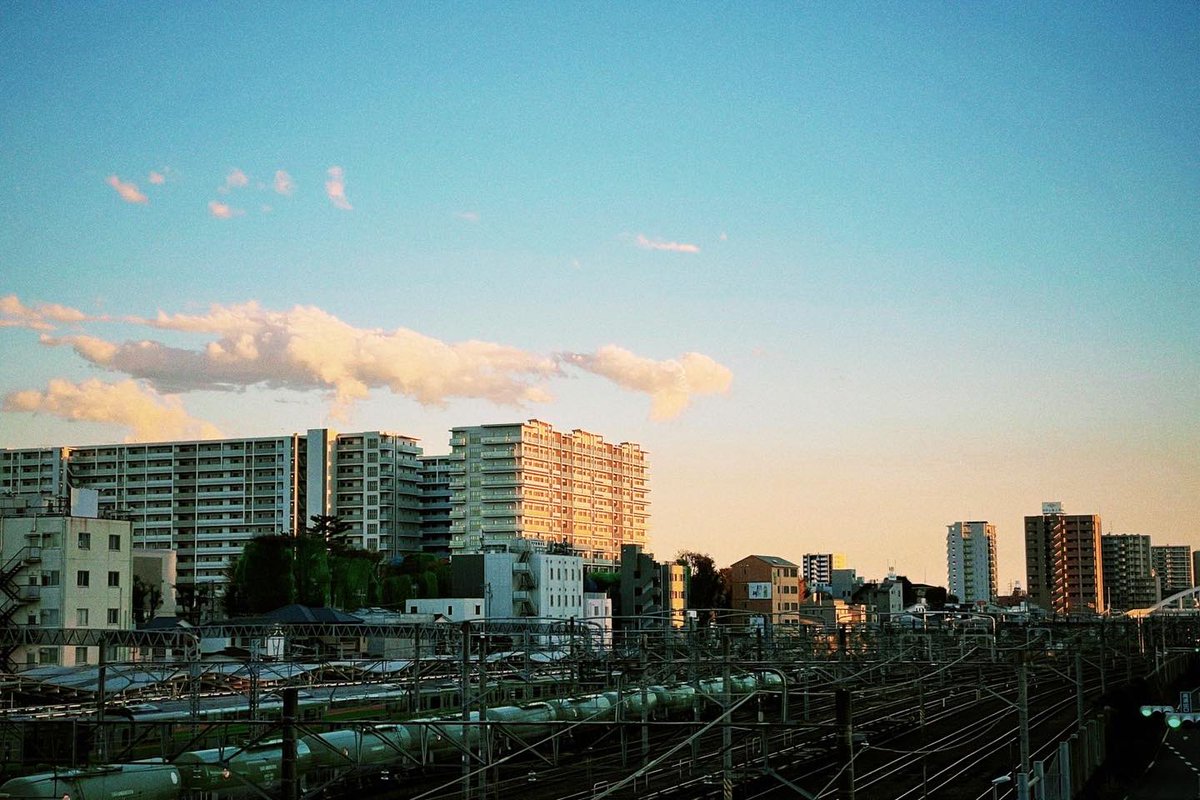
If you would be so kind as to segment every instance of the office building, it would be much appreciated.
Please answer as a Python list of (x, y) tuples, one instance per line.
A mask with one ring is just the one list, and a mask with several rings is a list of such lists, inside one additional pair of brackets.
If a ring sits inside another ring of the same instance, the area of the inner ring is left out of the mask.
[(478, 552), (505, 547), (522, 538), (541, 546), (564, 542), (590, 565), (613, 567), (619, 562), (623, 544), (645, 545), (648, 526), (648, 495), (646, 453), (633, 443), (609, 444), (599, 435), (580, 430), (563, 433), (544, 422), (533, 420), (526, 423), (501, 424), (454, 428), (451, 433), (451, 553)]
[(826, 593), (830, 591), (833, 570), (846, 568), (846, 559), (843, 553), (810, 553), (802, 555), (802, 566), (805, 583), (809, 591)]
[(995, 602), (997, 595), (997, 570), (996, 529), (994, 525), (985, 521), (962, 521), (947, 525), (947, 556), (949, 593), (957, 597), (960, 604), (990, 604)]
[(1186, 545), (1153, 545), (1151, 549), (1151, 558), (1154, 571), (1158, 578), (1163, 599), (1193, 587), (1192, 556), (1190, 547)]
[[(38, 496), (6, 496), (0, 503), (0, 628), (17, 627), (118, 630), (132, 628), (132, 568), (133, 558), (131, 524), (126, 520), (74, 515), (70, 508)], [(98, 663), (100, 655), (96, 646), (47, 646), (25, 645), (0, 648), (0, 669), (51, 664), (69, 666)]]
[(72, 487), (97, 490), (101, 515), (130, 520), (135, 546), (150, 549), (174, 549), (178, 555), (178, 582), (187, 591), (213, 590), (226, 581), (226, 573), (249, 540), (262, 535), (298, 533), (316, 515), (335, 515), (351, 525), (347, 539), (358, 548), (392, 554), (421, 549), (418, 445), (415, 439), (380, 431), (340, 434), (328, 429), (313, 429), (304, 434), (270, 437), (8, 450), (0, 450), (0, 493), (40, 494), (62, 499)]
[(1043, 503), (1042, 515), (1025, 517), (1025, 547), (1028, 593), (1030, 602), (1051, 613), (1062, 615), (1100, 613), (1104, 608), (1104, 590), (1101, 563), (1101, 518), (1096, 515), (1066, 515), (1060, 502)]
[(1107, 534), (1101, 537), (1102, 551), (1102, 567), (1106, 610), (1117, 613), (1153, 606), (1160, 598), (1158, 581), (1153, 571), (1151, 538), (1147, 535), (1133, 534)]
[(795, 615), (805, 597), (805, 585), (797, 564), (776, 556), (762, 555), (751, 555), (731, 564), (731, 605), (733, 609), (752, 612), (779, 621), (787, 614)]

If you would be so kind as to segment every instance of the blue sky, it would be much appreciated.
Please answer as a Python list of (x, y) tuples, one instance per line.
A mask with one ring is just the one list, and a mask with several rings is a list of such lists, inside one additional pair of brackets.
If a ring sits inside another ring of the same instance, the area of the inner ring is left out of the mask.
[[(663, 556), (692, 545), (727, 563), (751, 550), (789, 556), (841, 548), (864, 574), (879, 575), (892, 563), (911, 575), (944, 582), (944, 524), (979, 517), (999, 524), (1002, 581), (1022, 578), (1021, 516), (1050, 498), (1105, 517), (1106, 528), (1200, 547), (1200, 314), (1200, 105), (1200, 8), (1193, 4), (452, 4), (22, 4), (6, 5), (0, 30), (0, 275), (4, 309), (0, 445), (106, 442), (168, 429), (256, 435), (330, 424), (345, 430), (379, 427), (422, 437), (429, 452), (444, 452), (449, 426), (533, 417), (643, 443), (652, 453), (653, 546)], [(266, 345), (298, 334), (321, 353), (288, 361)], [(239, 335), (250, 335), (235, 369), (203, 352), (216, 341), (234, 353)], [(109, 350), (141, 339), (161, 343), (152, 364), (145, 349)]]

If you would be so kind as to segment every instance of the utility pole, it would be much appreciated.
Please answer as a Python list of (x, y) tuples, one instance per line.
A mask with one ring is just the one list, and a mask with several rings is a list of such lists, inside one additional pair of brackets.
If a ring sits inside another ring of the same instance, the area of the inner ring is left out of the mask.
[(101, 637), (98, 650), (98, 683), (96, 697), (96, 740), (98, 744), (98, 761), (103, 763), (107, 755), (107, 742), (105, 734), (106, 677), (107, 657), (107, 637)]
[(297, 745), (295, 725), (298, 708), (298, 688), (292, 687), (281, 690), (283, 705), (281, 721), (282, 734), (281, 773), (281, 784), (282, 800), (298, 800)]
[(1028, 680), (1026, 658), (1027, 653), (1023, 651), (1018, 653), (1018, 662), (1017, 666), (1018, 678), (1018, 706), (1020, 757), (1020, 770), (1017, 788), (1018, 800), (1029, 800), (1030, 748), (1028, 693)]
[(722, 631), (723, 672), (722, 711), (725, 716), (722, 726), (723, 793), (723, 800), (732, 800), (733, 796), (732, 763), (732, 733), (730, 725), (729, 712), (732, 703), (731, 696), (730, 643), (727, 631)]
[(487, 794), (487, 772), (490, 767), (491, 761), (490, 729), (485, 721), (487, 709), (487, 639), (485, 633), (480, 638), (478, 657), (479, 685), (477, 700), (479, 725), (479, 744), (481, 760), (483, 764), (479, 777), (480, 797), (486, 800)]
[(470, 703), (469, 699), (470, 679), (470, 633), (471, 625), (469, 621), (464, 621), (461, 626), (461, 664), (460, 687), (462, 703), (461, 709), (462, 731), (462, 741), (464, 745), (464, 751), (461, 755), (462, 763), (462, 797), (466, 800), (471, 800), (471, 788), (469, 744), (469, 713)]
[(1076, 703), (1077, 725), (1082, 727), (1084, 722), (1084, 693), (1083, 664), (1082, 653), (1077, 650), (1075, 654), (1075, 673), (1076, 695)]
[(836, 722), (838, 729), (839, 761), (845, 761), (845, 765), (840, 774), (840, 792), (839, 797), (843, 800), (854, 800), (855, 796), (854, 781), (854, 763), (852, 712), (852, 699), (850, 691), (846, 689), (837, 689), (835, 693), (835, 706)]

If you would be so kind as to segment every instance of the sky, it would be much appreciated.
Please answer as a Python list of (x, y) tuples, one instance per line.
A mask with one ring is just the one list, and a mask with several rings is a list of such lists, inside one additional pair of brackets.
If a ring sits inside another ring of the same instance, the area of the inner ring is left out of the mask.
[(997, 524), (1001, 590), (1024, 580), (1022, 518), (1059, 499), (1069, 513), (1100, 513), (1106, 532), (1149, 533), (1157, 544), (1200, 544), (1200, 4), (1188, 3), (256, 3), (159, 4), (15, 2), (0, 13), (0, 448), (379, 428), (421, 438), (426, 453), (447, 453), (449, 427), (535, 418), (641, 444), (651, 455), (651, 548), (659, 558), (695, 548), (726, 564), (752, 553), (843, 552), (860, 574), (946, 583), (945, 526), (960, 519)]

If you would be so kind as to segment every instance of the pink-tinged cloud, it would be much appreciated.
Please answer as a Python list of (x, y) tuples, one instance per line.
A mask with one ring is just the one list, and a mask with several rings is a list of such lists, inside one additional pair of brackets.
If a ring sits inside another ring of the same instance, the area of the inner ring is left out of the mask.
[(80, 323), (90, 319), (85, 313), (77, 309), (57, 304), (40, 304), (36, 306), (25, 306), (16, 295), (0, 296), (0, 327), (22, 327), (40, 331), (49, 331), (57, 327), (54, 323)]
[(220, 219), (230, 219), (237, 216), (241, 216), (245, 212), (241, 209), (235, 208), (218, 201), (210, 201), (208, 206), (211, 216)]
[(644, 249), (694, 254), (700, 252), (700, 247), (694, 244), (660, 240), (647, 238), (645, 235), (639, 233), (635, 239), (635, 244), (639, 247)]
[(165, 183), (166, 179), (165, 175), (163, 173), (156, 171), (151, 171), (148, 176), (148, 182), (154, 185), (161, 185)]
[(683, 411), (694, 396), (728, 391), (731, 371), (704, 354), (687, 353), (675, 360), (655, 361), (611, 344), (591, 353), (543, 354), (488, 341), (447, 342), (407, 329), (356, 328), (319, 308), (300, 305), (285, 311), (273, 311), (251, 302), (239, 305), (216, 305), (201, 314), (169, 314), (161, 311), (153, 318), (123, 317), (125, 323), (202, 338), (195, 346), (176, 346), (149, 339), (114, 342), (88, 334), (39, 337), (45, 346), (68, 347), (90, 364), (148, 383), (157, 391), (169, 395), (202, 390), (238, 391), (252, 386), (328, 391), (335, 417), (379, 388), (428, 406), (442, 406), (454, 398), (482, 399), (502, 407), (550, 402), (549, 382), (564, 375), (564, 367), (574, 367), (608, 379), (628, 390), (646, 393), (652, 400), (652, 419), (671, 419)]
[(130, 182), (122, 182), (115, 174), (109, 176), (106, 182), (113, 187), (121, 198), (127, 202), (138, 204), (144, 204), (148, 202), (147, 196), (140, 191), (136, 185)]
[(249, 178), (242, 170), (235, 168), (226, 176), (225, 183), (218, 189), (224, 193), (233, 189), (244, 188), (249, 184)]
[(282, 195), (289, 196), (293, 194), (295, 190), (294, 182), (288, 172), (283, 170), (279, 170), (275, 173), (273, 185), (275, 192)]
[(334, 206), (343, 210), (352, 210), (352, 206), (345, 195), (345, 189), (344, 170), (339, 166), (333, 166), (328, 169), (329, 180), (325, 183), (326, 192), (329, 199)]
[(112, 385), (93, 378), (77, 384), (63, 379), (52, 379), (44, 391), (30, 390), (13, 392), (4, 397), (3, 411), (46, 414), (70, 421), (82, 421), (115, 424), (128, 428), (131, 432), (125, 441), (141, 441), (220, 438), (223, 432), (209, 422), (192, 417), (186, 410), (179, 398), (161, 395), (153, 389), (133, 380), (124, 380)]
[(475, 224), (479, 223), (481, 218), (479, 213), (472, 211), (464, 211), (455, 215), (460, 219)]
[(651, 397), (651, 419), (659, 421), (675, 418), (689, 406), (694, 395), (727, 394), (732, 382), (732, 372), (709, 356), (698, 353), (687, 353), (678, 358), (659, 361), (639, 356), (616, 345), (605, 345), (592, 354), (566, 354), (562, 356), (564, 362), (609, 379), (624, 389), (645, 393)]

